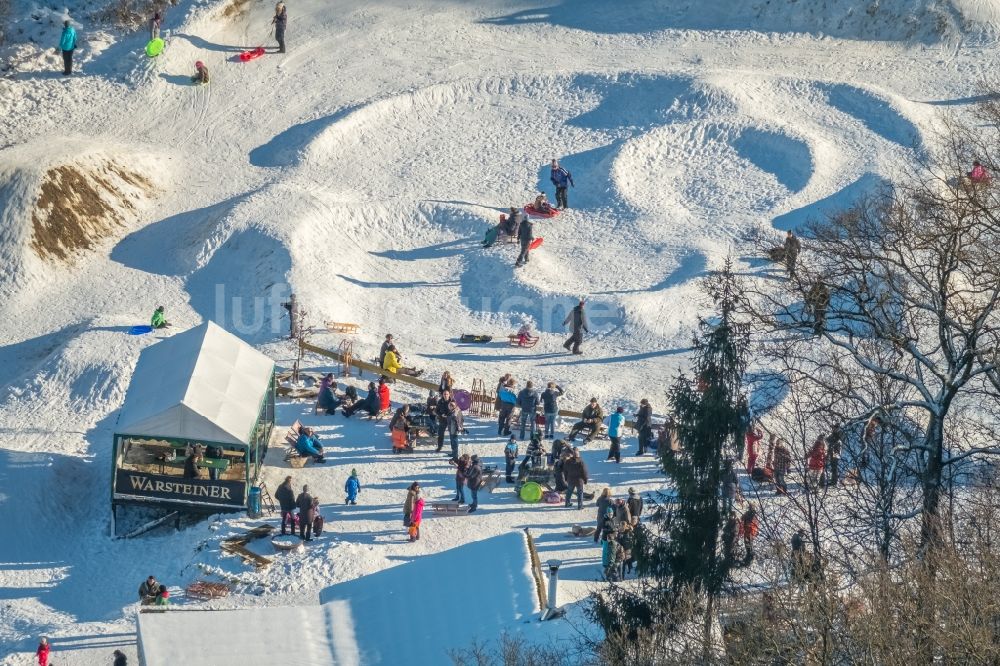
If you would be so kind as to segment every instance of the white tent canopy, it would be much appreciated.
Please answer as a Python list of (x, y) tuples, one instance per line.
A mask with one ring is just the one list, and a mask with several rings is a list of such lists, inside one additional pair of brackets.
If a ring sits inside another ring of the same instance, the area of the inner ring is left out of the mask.
[(270, 359), (211, 321), (207, 321), (199, 326), (171, 337), (149, 347), (141, 353), (118, 418), (116, 433), (120, 434), (246, 445), (251, 437), (257, 423), (262, 403), (270, 386), (274, 365)]

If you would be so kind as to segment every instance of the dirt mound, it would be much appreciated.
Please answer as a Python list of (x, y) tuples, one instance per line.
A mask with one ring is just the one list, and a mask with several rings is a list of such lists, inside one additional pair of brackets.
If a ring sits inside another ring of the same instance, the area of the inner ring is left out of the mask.
[(71, 261), (76, 253), (89, 249), (124, 225), (127, 216), (135, 211), (137, 199), (152, 197), (157, 190), (146, 176), (108, 160), (95, 166), (59, 165), (48, 170), (42, 180), (37, 201), (32, 212), (32, 235), (31, 246), (39, 257)]

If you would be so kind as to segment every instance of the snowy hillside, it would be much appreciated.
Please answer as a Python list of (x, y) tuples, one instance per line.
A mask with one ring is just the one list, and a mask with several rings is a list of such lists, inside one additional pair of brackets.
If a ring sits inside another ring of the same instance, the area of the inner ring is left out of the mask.
[[(294, 291), (317, 330), (328, 320), (358, 323), (355, 354), (372, 358), (387, 331), (433, 382), (447, 368), (463, 388), (511, 372), (520, 380), (557, 381), (568, 391), (561, 406), (579, 410), (592, 395), (631, 414), (642, 397), (662, 409), (664, 383), (682, 366), (703, 301), (697, 282), (732, 252), (741, 272), (769, 275), (745, 240), (758, 232), (774, 235), (839, 207), (894, 176), (928, 144), (941, 110), (961, 111), (993, 70), (1000, 0), (794, 0), (699, 2), (552, 0), (290, 1), (287, 52), (241, 63), (238, 52), (270, 41), (271, 3), (256, 0), (229, 11), (225, 2), (196, 1), (167, 7), (164, 25), (172, 33), (163, 56), (145, 58), (146, 33), (123, 35), (95, 21), (98, 4), (69, 3), (80, 33), (79, 72), (63, 78), (54, 48), (63, 12), (14, 2), (2, 54), (15, 66), (0, 87), (0, 386), (0, 665), (27, 664), (39, 635), (51, 637), (55, 664), (104, 664), (117, 646), (134, 656), (135, 588), (149, 572), (179, 588), (206, 574), (233, 581), (238, 592), (215, 606), (313, 605), (332, 594), (398, 584), (409, 566), (419, 584), (448, 591), (449, 551), (531, 527), (543, 556), (566, 560), (564, 601), (582, 600), (600, 576), (598, 547), (565, 536), (572, 524), (593, 521), (593, 512), (522, 504), (502, 485), (473, 516), (428, 519), (425, 539), (408, 544), (399, 525), (406, 486), (418, 479), (433, 498), (453, 493), (453, 470), (440, 455), (392, 456), (384, 426), (312, 414), (309, 402), (281, 403), (278, 424), (314, 424), (331, 447), (330, 464), (291, 472), (320, 496), (331, 532), (309, 549), (258, 573), (220, 552), (220, 541), (255, 522), (232, 516), (135, 540), (108, 538), (111, 432), (139, 352), (157, 339), (125, 335), (162, 303), (177, 331), (211, 318), (289, 367), (294, 356), (281, 303)], [(481, 238), (502, 212), (547, 191), (552, 157), (574, 173), (568, 212), (534, 225), (544, 242), (526, 267), (514, 269), (515, 246), (480, 247)], [(525, 624), (526, 599), (505, 599), (462, 632), (433, 631), (439, 655), (506, 627), (538, 640), (568, 640), (585, 621), (577, 606), (566, 623)], [(653, 490), (662, 478), (650, 457), (607, 463), (605, 441), (585, 450), (594, 488)], [(563, 318), (585, 296), (592, 325), (581, 358), (565, 354)], [(471, 419), (463, 449), (502, 465), (502, 445), (493, 424)], [(505, 337), (524, 322), (542, 335), (534, 349), (459, 344), (463, 332)], [(353, 467), (364, 485), (359, 507), (342, 505), (343, 483)], [(206, 62), (213, 80), (204, 87), (189, 82), (195, 60)], [(290, 470), (279, 458), (264, 476), (272, 490)], [(342, 336), (317, 332), (312, 343), (335, 349)], [(378, 617), (379, 606), (365, 596), (364, 617)], [(393, 400), (425, 398), (399, 386)]]

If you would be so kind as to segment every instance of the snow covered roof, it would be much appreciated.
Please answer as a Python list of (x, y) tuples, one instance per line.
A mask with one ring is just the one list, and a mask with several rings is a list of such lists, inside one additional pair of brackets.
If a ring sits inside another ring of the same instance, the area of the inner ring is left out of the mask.
[[(138, 644), (146, 666), (236, 666), (281, 664), (319, 666), (396, 666), (404, 664), (449, 664), (448, 649), (467, 649), (473, 637), (495, 637), (535, 616), (539, 609), (524, 532), (514, 531), (437, 553), (420, 556), (410, 562), (328, 587), (320, 593), (320, 605), (308, 607), (276, 607), (196, 612), (175, 608), (163, 613), (140, 613), (138, 617)], [(448, 529), (434, 520), (433, 529)], [(323, 570), (317, 570), (316, 575), (327, 576)]]
[(175, 609), (160, 613), (142, 613), (138, 615), (137, 633), (142, 662), (147, 666), (245, 666), (249, 664), (290, 664), (314, 666), (357, 666), (360, 662), (349, 607), (345, 604), (328, 604), (321, 606), (297, 607), (263, 607), (218, 611), (187, 611)]
[(199, 326), (166, 339), (145, 349), (140, 355), (118, 418), (116, 433), (236, 444), (246, 444), (257, 422), (261, 403), (270, 385), (274, 364), (269, 358), (211, 321), (207, 321)]

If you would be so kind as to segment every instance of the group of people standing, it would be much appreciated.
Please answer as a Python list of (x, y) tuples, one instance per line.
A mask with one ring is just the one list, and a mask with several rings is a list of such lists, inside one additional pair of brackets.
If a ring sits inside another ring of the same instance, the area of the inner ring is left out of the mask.
[(596, 500), (597, 524), (593, 542), (602, 544), (602, 563), (605, 578), (610, 581), (619, 581), (632, 571), (634, 562), (633, 549), (635, 542), (635, 531), (641, 528), (640, 519), (643, 509), (643, 500), (633, 488), (629, 488), (627, 499), (613, 498), (611, 488), (606, 486)]
[[(281, 513), (281, 535), (288, 533), (295, 534), (297, 525), (299, 537), (304, 541), (312, 541), (313, 537), (321, 534), (324, 527), (324, 519), (319, 510), (320, 499), (310, 494), (308, 485), (303, 485), (301, 492), (296, 495), (292, 485), (293, 481), (292, 476), (286, 476), (285, 480), (278, 486), (274, 497), (278, 501)], [(352, 497), (356, 499), (360, 484), (356, 488)], [(351, 491), (349, 486), (346, 490), (351, 498)], [(352, 477), (356, 475), (352, 469)]]
[[(754, 481), (773, 482), (777, 494), (788, 494), (787, 477), (795, 460), (787, 440), (774, 434), (769, 434), (766, 448), (761, 449), (764, 436), (762, 428), (757, 424), (753, 424), (745, 434), (746, 472)], [(805, 473), (805, 486), (809, 491), (816, 492), (824, 486), (836, 485), (841, 481), (840, 468), (844, 437), (842, 430), (835, 426), (828, 434), (818, 436), (807, 450), (802, 462)], [(763, 467), (757, 466), (763, 452)]]

